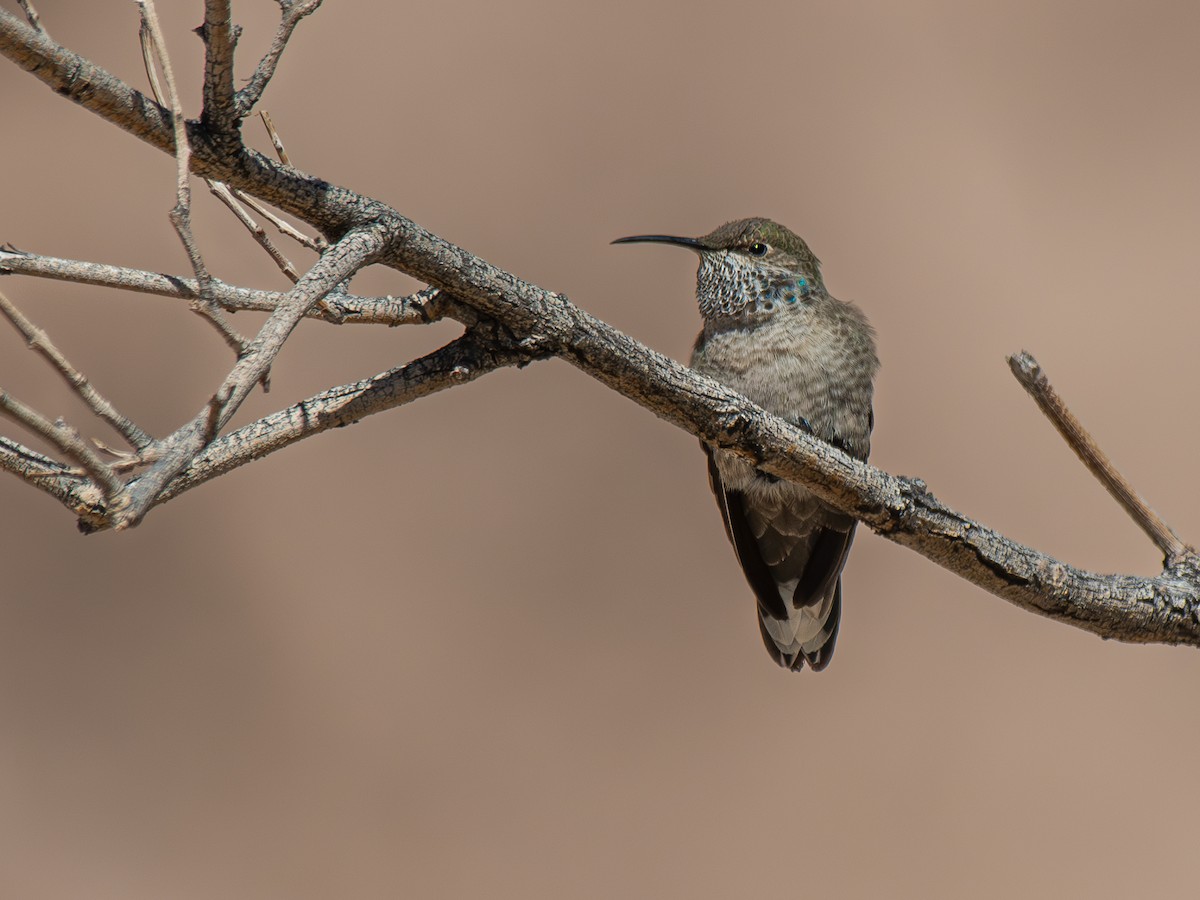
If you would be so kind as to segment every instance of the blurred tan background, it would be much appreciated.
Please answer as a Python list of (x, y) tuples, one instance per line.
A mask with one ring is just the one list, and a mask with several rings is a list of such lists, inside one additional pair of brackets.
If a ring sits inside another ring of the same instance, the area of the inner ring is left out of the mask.
[[(81, 538), (66, 511), (11, 478), (0, 479), (0, 847), (0, 896), (28, 898), (621, 897), (1195, 897), (1199, 655), (1195, 650), (1113, 644), (1019, 611), (866, 531), (850, 557), (840, 648), (828, 672), (793, 676), (774, 667), (760, 645), (750, 593), (726, 544), (694, 441), (559, 361), (505, 373), (304, 443), (159, 508), (134, 532)], [(873, 461), (892, 472), (922, 476), (943, 500), (1018, 539), (1093, 570), (1155, 573), (1158, 555), (1068, 452), (1009, 374), (1003, 356), (1027, 347), (1120, 466), (1186, 540), (1200, 541), (1196, 249), (1200, 228), (1199, 7), (1178, 3), (763, 2), (745, 6), (696, 2), (331, 4), (303, 23), (265, 100), (297, 166), (386, 201), (432, 230), (575, 302), (661, 351), (685, 359), (697, 325), (691, 256), (663, 248), (609, 247), (612, 237), (643, 232), (702, 233), (730, 218), (768, 214), (803, 234), (821, 257), (830, 290), (863, 306), (879, 331), (882, 360)], [(185, 274), (188, 264), (168, 223), (174, 165), (3, 62), (2, 240), (33, 251)], [(194, 414), (231, 362), (212, 330), (174, 301), (6, 277), (1, 285), (124, 410), (161, 434)], [(306, 323), (239, 421), (390, 367), (447, 341), (457, 329), (341, 329)], [(133, 4), (40, 1), (41, 17), (54, 37), (143, 88)], [(233, 283), (280, 288), (284, 278), (198, 185), (197, 232), (214, 273)], [(31, 404), (106, 436), (12, 332), (0, 331), (0, 384)], [(198, 111), (201, 3), (160, 4), (189, 115)], [(274, 3), (238, 2), (244, 77), (274, 28)], [(412, 290), (396, 273), (368, 271), (355, 284), (362, 292)]]

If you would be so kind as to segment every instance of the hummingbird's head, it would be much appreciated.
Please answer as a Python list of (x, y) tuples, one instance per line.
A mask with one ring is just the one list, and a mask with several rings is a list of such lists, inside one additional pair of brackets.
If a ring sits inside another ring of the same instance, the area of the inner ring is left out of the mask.
[(688, 247), (699, 254), (700, 262), (697, 274), (697, 297), (701, 313), (707, 319), (769, 316), (778, 310), (805, 304), (811, 296), (824, 292), (817, 259), (804, 241), (784, 226), (766, 218), (750, 218), (726, 223), (703, 237), (692, 238), (663, 235), (645, 235), (620, 238), (612, 243), (656, 242)]

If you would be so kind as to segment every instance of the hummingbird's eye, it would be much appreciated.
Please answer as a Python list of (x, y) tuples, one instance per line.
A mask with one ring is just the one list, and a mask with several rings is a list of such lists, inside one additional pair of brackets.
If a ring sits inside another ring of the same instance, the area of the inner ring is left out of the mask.
[(762, 242), (753, 242), (747, 247), (747, 251), (751, 256), (761, 257), (765, 256), (769, 250), (768, 245)]

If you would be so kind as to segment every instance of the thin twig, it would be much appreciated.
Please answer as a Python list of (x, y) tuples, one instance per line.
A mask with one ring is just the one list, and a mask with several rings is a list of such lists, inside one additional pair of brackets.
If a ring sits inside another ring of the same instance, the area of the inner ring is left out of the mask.
[(1032, 355), (1023, 351), (1008, 358), (1010, 367), (1020, 384), (1024, 387), (1082, 462), (1163, 553), (1169, 563), (1183, 556), (1188, 549), (1177, 535), (1145, 501), (1126, 478), (1121, 474), (1053, 388), (1041, 367)]
[(237, 93), (236, 100), (238, 115), (243, 118), (247, 116), (261, 97), (275, 70), (293, 31), (301, 19), (316, 11), (321, 5), (322, 0), (278, 0), (281, 8), (281, 21), (271, 45), (245, 86)]
[(116, 472), (126, 472), (152, 463), (162, 456), (156, 444), (152, 444), (141, 450), (132, 453), (116, 449), (108, 446), (98, 439), (93, 437), (92, 442), (101, 452), (113, 457), (113, 461), (107, 464)]
[(261, 110), (259, 115), (262, 122), (281, 162), (285, 165), (291, 165), (290, 160), (280, 137), (273, 124), (270, 114), (265, 110)]
[(31, 27), (44, 35), (49, 36), (46, 30), (42, 24), (39, 16), (31, 0), (18, 0), (18, 3), (24, 12)]
[[(199, 284), (193, 279), (104, 264), (36, 255), (16, 250), (0, 248), (0, 274), (17, 274), (119, 289), (191, 301), (199, 296)], [(433, 323), (449, 315), (462, 321), (469, 316), (469, 308), (454, 304), (447, 295), (433, 288), (427, 288), (407, 296), (364, 297), (350, 294), (331, 294), (326, 297), (327, 308), (317, 305), (306, 313), (305, 317), (333, 324), (368, 324), (394, 326)], [(228, 311), (273, 311), (288, 297), (285, 292), (255, 290), (233, 286), (214, 278), (210, 286), (214, 300)]]
[[(306, 247), (320, 253), (329, 245), (323, 236), (309, 237), (268, 209), (257, 199), (235, 188), (233, 194), (244, 204), (249, 206), (269, 221), (282, 233), (292, 238)], [(263, 109), (259, 115), (280, 160), (285, 165), (291, 165), (289, 156), (268, 112)]]
[[(186, 125), (165, 40), (158, 22), (154, 0), (137, 0), (142, 18), (140, 37), (151, 86), (157, 100), (171, 111), (173, 122), (177, 176), (176, 191), (176, 205), (171, 213), (171, 219), (185, 248), (198, 281), (202, 284), (210, 277), (190, 229), (190, 145), (187, 135)], [(165, 83), (165, 93), (154, 74), (157, 68), (161, 68)]]
[[(207, 0), (205, 22), (199, 31), (206, 44), (204, 112), (207, 124), (216, 132), (231, 132), (236, 119), (233, 101), (233, 53), (238, 34), (230, 22), (230, 5), (228, 0)], [(177, 204), (172, 213), (172, 221), (189, 255), (201, 292), (192, 308), (208, 317), (237, 355), (245, 351), (246, 341), (219, 314), (212, 302), (211, 290), (212, 276), (208, 273), (190, 227), (190, 182), (186, 168), (189, 159), (177, 153), (179, 179)], [(143, 55), (152, 90), (160, 104), (170, 105), (178, 123), (183, 121), (164, 44), (150, 19), (154, 15), (153, 0), (149, 0), (141, 34)], [(224, 183), (204, 178), (211, 192), (234, 214), (293, 284), (298, 280), (299, 274), (295, 267), (271, 242), (265, 232), (249, 215)], [(168, 78), (167, 98), (158, 82), (154, 61), (156, 55)], [(264, 390), (269, 390), (269, 372), (263, 382)], [(176, 141), (181, 140), (177, 126)]]
[(139, 31), (139, 40), (143, 61), (144, 69), (148, 79), (152, 94), (157, 102), (161, 105), (166, 105), (166, 96), (158, 76), (158, 68), (155, 61), (153, 41), (148, 24), (143, 16)]
[(262, 227), (253, 219), (226, 185), (220, 182), (206, 180), (211, 192), (223, 203), (246, 228), (254, 239), (268, 254), (288, 279), (294, 283), (299, 280), (299, 274), (295, 267), (271, 241)]
[[(271, 221), (280, 232), (290, 237), (310, 249), (321, 252), (329, 245), (323, 236), (309, 237), (269, 210), (256, 199), (235, 188), (234, 194), (244, 203), (254, 209), (261, 215)], [(259, 115), (280, 160), (285, 165), (291, 165), (289, 156), (268, 112), (263, 109)]]
[(232, 189), (233, 194), (240, 202), (249, 207), (269, 221), (283, 234), (291, 238), (306, 248), (319, 253), (324, 251), (329, 245), (325, 238), (319, 235), (311, 237), (305, 234), (277, 215), (254, 197), (240, 190)]
[[(236, 356), (245, 353), (246, 341), (225, 319), (207, 291), (211, 278), (191, 229), (190, 216), (191, 199), (190, 182), (190, 162), (191, 152), (185, 120), (164, 38), (160, 29), (153, 0), (137, 0), (142, 18), (142, 27), (139, 33), (148, 76), (157, 101), (171, 111), (177, 174), (176, 185), (176, 203), (168, 215), (184, 248), (200, 288), (200, 295), (191, 305), (192, 309), (212, 324)], [(155, 74), (155, 59), (167, 85), (164, 91)], [(270, 383), (264, 379), (264, 390)]]
[(73, 390), (94, 413), (113, 427), (138, 451), (153, 443), (152, 438), (126, 417), (119, 413), (113, 405), (93, 387), (85, 376), (72, 366), (62, 353), (58, 350), (44, 331), (35, 325), (0, 291), (0, 311), (25, 338), (29, 347), (47, 359)]
[(111, 505), (114, 499), (120, 495), (125, 486), (115, 474), (95, 453), (75, 430), (61, 421), (52, 422), (0, 388), (0, 414), (24, 426), (47, 440), (82, 467), (104, 494), (105, 502)]

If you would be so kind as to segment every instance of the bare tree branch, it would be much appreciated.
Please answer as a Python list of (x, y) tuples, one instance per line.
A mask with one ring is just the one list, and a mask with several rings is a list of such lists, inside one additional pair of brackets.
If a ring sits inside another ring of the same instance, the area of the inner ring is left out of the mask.
[(1169, 526), (1154, 511), (1116, 468), (1051, 386), (1041, 367), (1031, 355), (1024, 351), (1009, 357), (1009, 364), (1015, 376), (1084, 464), (1163, 553), (1168, 562), (1179, 558), (1189, 550)]
[(301, 19), (316, 11), (321, 5), (322, 0), (278, 0), (281, 10), (281, 22), (270, 47), (246, 85), (237, 93), (236, 102), (238, 115), (243, 118), (247, 116), (261, 97), (274, 72), (292, 34)]
[(210, 131), (234, 142), (238, 140), (236, 133), (241, 121), (236, 111), (234, 81), (234, 51), (241, 30), (232, 25), (230, 0), (205, 0), (205, 20), (197, 31), (206, 46), (203, 85), (202, 121)]
[[(825, 502), (858, 518), (882, 536), (913, 549), (947, 569), (1021, 607), (1105, 636), (1129, 641), (1200, 644), (1200, 559), (1189, 547), (1171, 558), (1156, 578), (1091, 573), (1067, 565), (1001, 535), (938, 502), (920, 480), (896, 477), (855, 459), (772, 416), (729, 389), (653, 351), (574, 306), (565, 297), (530, 284), (423, 229), (388, 206), (275, 161), (244, 146), (231, 150), (221, 145), (200, 122), (187, 123), (193, 171), (261, 199), (337, 241), (289, 293), (204, 412), (164, 443), (164, 457), (127, 488), (131, 508), (107, 512), (106, 522), (120, 529), (136, 522), (149, 507), (180, 489), (222, 470), (215, 458), (249, 460), (255, 454), (218, 441), (203, 446), (223, 425), (295, 325), (319, 299), (368, 262), (385, 263), (455, 297), (455, 315), (493, 328), (492, 346), (530, 359), (554, 354), (710, 445), (732, 450), (766, 472), (807, 486)], [(50, 41), (9, 14), (0, 13), (0, 51), (62, 94), (168, 154), (177, 146), (171, 116), (105, 71)], [(296, 20), (317, 4), (285, 3), (280, 35), (248, 86), (238, 94), (239, 113), (245, 115), (260, 96)], [(294, 408), (249, 437), (263, 449), (278, 435), (297, 440), (305, 413)]]
[[(0, 274), (18, 274), (132, 291), (191, 301), (199, 296), (199, 287), (194, 279), (96, 263), (36, 255), (13, 249), (0, 249)], [(394, 326), (432, 323), (452, 314), (452, 304), (448, 295), (431, 287), (408, 296), (365, 297), (340, 293), (326, 296), (325, 307), (319, 305), (306, 312), (307, 318), (334, 324), (364, 324)], [(227, 311), (273, 311), (286, 297), (287, 293), (235, 287), (213, 277), (211, 287), (213, 298)], [(461, 309), (454, 317), (462, 318)]]
[(283, 234), (291, 238), (306, 248), (318, 253), (327, 248), (328, 242), (319, 236), (311, 237), (301, 232), (290, 224), (276, 215), (254, 198), (241, 191), (233, 191), (234, 196), (240, 201), (271, 222), (273, 226)]
[(158, 66), (156, 62), (155, 47), (150, 34), (148, 26), (143, 18), (139, 33), (139, 39), (144, 69), (146, 73), (153, 97), (161, 104), (165, 102), (165, 94), (158, 76)]
[(48, 360), (70, 386), (99, 418), (107, 422), (123, 436), (135, 449), (140, 450), (152, 443), (153, 439), (123, 415), (89, 383), (86, 377), (72, 366), (66, 358), (53, 344), (46, 333), (36, 326), (0, 291), (0, 311), (26, 339), (28, 346)]
[[(188, 256), (200, 288), (200, 296), (190, 307), (211, 323), (237, 356), (245, 350), (245, 340), (226, 321), (209, 295), (207, 288), (211, 279), (191, 228), (190, 145), (172, 67), (158, 20), (153, 0), (137, 0), (142, 19), (140, 35), (147, 74), (156, 98), (160, 104), (166, 102), (170, 107), (173, 126), (173, 141), (177, 167), (176, 203), (170, 212), (169, 217)], [(155, 75), (155, 60), (162, 70), (166, 85), (165, 95)], [(264, 390), (269, 386), (264, 376)]]
[(24, 12), (31, 27), (42, 33), (47, 33), (34, 6), (30, 0), (18, 0), (18, 3)]
[[(24, 480), (36, 483), (38, 479), (50, 479), (57, 478), (78, 483), (86, 480), (78, 471), (5, 437), (0, 436), (0, 467)], [(51, 492), (58, 500), (62, 498)]]
[(291, 163), (282, 141), (278, 133), (268, 112), (263, 109), (259, 114), (266, 130), (280, 160), (284, 165), (291, 165)]
[(74, 429), (61, 422), (50, 421), (0, 388), (0, 414), (24, 426), (53, 444), (64, 454), (78, 463), (99, 488), (105, 501), (110, 502), (118, 495), (124, 486), (116, 475), (87, 445)]
[(449, 344), (420, 359), (359, 382), (330, 389), (237, 430), (212, 443), (165, 488), (161, 503), (224, 473), (328, 429), (353, 424), (366, 417), (404, 405), (431, 394), (472, 381), (501, 367), (524, 364), (539, 356), (536, 347), (508, 345), (473, 328)]
[(112, 523), (118, 530), (137, 524), (149, 509), (159, 501), (161, 491), (216, 435), (240, 406), (252, 388), (263, 376), (295, 327), (309, 309), (340, 283), (376, 258), (386, 240), (380, 227), (368, 224), (346, 236), (322, 256), (272, 313), (205, 408), (188, 424), (160, 443), (161, 456), (150, 469), (129, 484), (125, 493), (127, 504), (114, 508)]
[(215, 181), (207, 181), (211, 192), (231, 211), (241, 224), (243, 224), (254, 239), (267, 253), (289, 280), (294, 283), (299, 280), (299, 274), (295, 267), (270, 240), (264, 229), (255, 222), (230, 190), (223, 183)]
[[(267, 209), (256, 200), (240, 191), (236, 191), (235, 195), (269, 221), (281, 232), (289, 236), (309, 249), (320, 252), (328, 245), (322, 236), (311, 237), (307, 236)], [(291, 165), (287, 152), (268, 112), (263, 110), (259, 114), (280, 160), (286, 167)]]
[[(207, 272), (190, 227), (190, 187), (188, 179), (186, 128), (180, 108), (164, 40), (158, 27), (153, 0), (139, 3), (143, 11), (142, 46), (145, 66), (156, 100), (171, 107), (176, 129), (176, 152), (179, 167), (178, 202), (172, 213), (172, 220), (187, 251), (201, 289), (201, 296), (193, 307), (209, 317), (236, 353), (244, 352), (245, 342), (216, 312), (208, 289), (211, 277)], [(206, 45), (202, 124), (225, 149), (238, 146), (240, 121), (235, 108), (233, 81), (234, 49), (241, 30), (232, 27), (230, 0), (205, 0), (205, 22), (197, 31)], [(212, 193), (233, 213), (292, 283), (298, 282), (299, 274), (293, 265), (272, 243), (264, 231), (249, 215), (231, 190), (219, 181), (205, 179)], [(160, 62), (168, 81), (166, 99), (156, 76), (155, 58)], [(264, 375), (264, 390), (269, 386)]]
[(106, 523), (106, 507), (102, 493), (93, 481), (78, 472), (5, 437), (0, 436), (0, 468), (45, 493), (62, 504), (78, 517), (80, 529), (87, 532)]
[[(173, 140), (177, 167), (176, 204), (171, 214), (171, 220), (187, 253), (198, 281), (203, 285), (209, 277), (190, 227), (190, 148), (186, 126), (170, 60), (158, 21), (154, 0), (137, 0), (142, 19), (140, 34), (147, 71), (152, 89), (158, 102), (169, 106), (173, 124)], [(164, 92), (155, 75), (156, 65), (161, 69), (166, 83)]]

